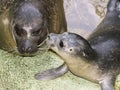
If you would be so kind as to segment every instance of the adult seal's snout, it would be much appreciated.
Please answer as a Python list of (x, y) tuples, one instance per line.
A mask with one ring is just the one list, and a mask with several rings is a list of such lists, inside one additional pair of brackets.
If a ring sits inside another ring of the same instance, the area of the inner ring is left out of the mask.
[[(36, 44), (32, 45), (34, 44), (29, 40), (27, 40), (22, 43), (21, 44), (19, 48), (18, 47), (19, 52), (25, 54), (26, 53), (31, 54), (37, 51), (37, 44), (35, 45)], [(25, 45), (24, 46), (24, 44), (25, 44)]]

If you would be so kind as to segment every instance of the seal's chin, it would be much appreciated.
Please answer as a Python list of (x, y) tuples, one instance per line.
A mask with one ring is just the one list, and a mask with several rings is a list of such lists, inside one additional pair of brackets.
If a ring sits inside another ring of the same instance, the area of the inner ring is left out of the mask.
[(57, 47), (55, 43), (57, 43), (53, 41), (55, 40), (51, 40), (49, 37), (46, 42), (48, 49), (54, 53), (58, 55), (57, 52), (56, 52), (58, 47)]
[(30, 53), (32, 52), (28, 53), (30, 52), (24, 53), (22, 53), (17, 50), (17, 53), (16, 54), (21, 56), (24, 57), (32, 57), (37, 55), (38, 51), (38, 49), (36, 52)]
[(26, 53), (24, 54), (19, 54), (20, 56), (25, 57), (32, 57), (36, 56), (36, 54), (37, 52), (33, 54)]
[(16, 55), (18, 55), (24, 57), (32, 57), (38, 55), (38, 51), (34, 53), (21, 53), (16, 49), (8, 52), (13, 54)]

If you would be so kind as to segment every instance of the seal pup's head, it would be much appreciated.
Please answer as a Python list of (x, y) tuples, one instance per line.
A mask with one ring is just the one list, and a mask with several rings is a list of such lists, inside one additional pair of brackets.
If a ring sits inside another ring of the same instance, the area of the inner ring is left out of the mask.
[(42, 0), (36, 1), (38, 0), (34, 0), (34, 2), (30, 1), (31, 0), (27, 0), (23, 2), (19, 5), (14, 13), (13, 26), (14, 24), (13, 31), (14, 35), (17, 45), (18, 50), (21, 54), (25, 55), (26, 54), (31, 54), (35, 53), (38, 49), (39, 44), (40, 44), (46, 39), (47, 35), (47, 22), (46, 13), (47, 15), (45, 8), (44, 9), (44, 4)]
[(87, 40), (84, 39), (84, 38), (77, 34), (68, 32), (66, 32), (62, 34), (54, 34), (52, 33), (48, 35), (47, 43), (48, 47), (58, 54), (59, 55), (66, 60), (71, 57), (82, 57), (87, 59), (87, 58), (91, 59), (95, 57), (92, 56), (94, 56), (94, 52)]

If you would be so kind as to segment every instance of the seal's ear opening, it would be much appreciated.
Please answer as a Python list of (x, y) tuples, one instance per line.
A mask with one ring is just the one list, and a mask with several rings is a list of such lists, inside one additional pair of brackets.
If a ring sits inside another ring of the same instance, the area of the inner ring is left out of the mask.
[(86, 58), (89, 59), (87, 58), (91, 59), (95, 58), (96, 53), (95, 52), (93, 48), (91, 46), (87, 40), (80, 36), (79, 35), (79, 39), (76, 41), (78, 42), (80, 46), (79, 45), (80, 49), (80, 53), (78, 53), (82, 55), (81, 56)]

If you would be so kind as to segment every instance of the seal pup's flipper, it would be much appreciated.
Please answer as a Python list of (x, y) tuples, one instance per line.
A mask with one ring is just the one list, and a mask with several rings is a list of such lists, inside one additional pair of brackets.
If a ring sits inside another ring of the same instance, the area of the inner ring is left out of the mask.
[(114, 87), (116, 78), (115, 77), (117, 76), (112, 75), (110, 76), (106, 76), (106, 78), (100, 82), (101, 88), (101, 90), (115, 90), (115, 88)]
[(35, 76), (35, 79), (40, 80), (49, 80), (54, 79), (63, 75), (68, 71), (68, 68), (66, 64), (64, 62), (64, 64), (56, 68), (48, 69), (50, 70), (45, 71), (35, 74), (34, 78)]

